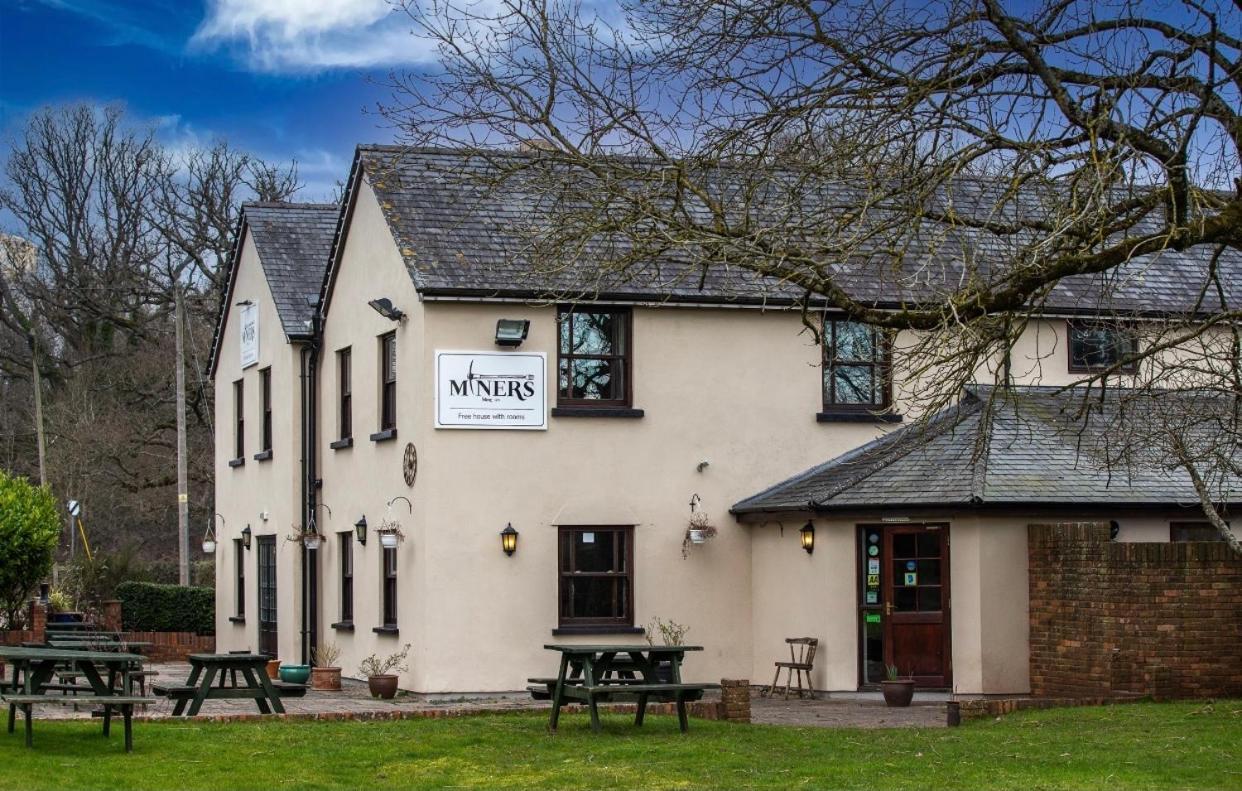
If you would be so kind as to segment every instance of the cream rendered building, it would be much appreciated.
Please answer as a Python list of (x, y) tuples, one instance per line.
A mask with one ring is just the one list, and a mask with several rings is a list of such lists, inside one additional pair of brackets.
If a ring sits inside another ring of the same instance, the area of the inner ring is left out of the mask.
[[(867, 617), (888, 618), (881, 600), (866, 606), (866, 530), (927, 524), (941, 532), (943, 666), (920, 680), (964, 694), (1026, 692), (1026, 525), (1036, 518), (1100, 518), (1108, 503), (1068, 509), (1051, 505), (1017, 513), (953, 506), (816, 513), (815, 509), (730, 510), (776, 483), (901, 427), (900, 370), (891, 391), (880, 367), (846, 366), (828, 401), (856, 401), (859, 382), (875, 382), (875, 406), (825, 405), (823, 348), (810, 340), (789, 300), (754, 283), (709, 281), (705, 289), (622, 283), (568, 304), (546, 298), (569, 284), (537, 282), (515, 262), (504, 219), (515, 203), (481, 193), (451, 175), (461, 164), (452, 152), (360, 147), (343, 207), (257, 206), (246, 208), (213, 354), (216, 401), (217, 509), (225, 518), (217, 561), (218, 649), (261, 649), (292, 663), (306, 660), (312, 645), (335, 642), (346, 675), (356, 675), (361, 658), (411, 648), (401, 687), (425, 693), (509, 691), (552, 671), (549, 641), (642, 642), (644, 626), (657, 617), (689, 626), (689, 641), (705, 648), (686, 663), (688, 679), (768, 678), (788, 636), (819, 637), (814, 685), (821, 690), (854, 690), (875, 680), (864, 658)], [(1034, 322), (1015, 353), (1014, 368), (1032, 385), (1071, 382), (1067, 316), (1092, 313), (1083, 296), (1070, 294), (1061, 314)], [(1168, 541), (1171, 520), (1191, 518), (1173, 501), (1110, 510), (1122, 541)], [(720, 531), (707, 543), (683, 546), (692, 502)], [(264, 370), (270, 370), (271, 459), (262, 455)], [(497, 345), (498, 321), (529, 328), (518, 346)], [(393, 550), (382, 548), (379, 527), (394, 521), (405, 536)], [(324, 543), (307, 551), (295, 534), (312, 519)], [(519, 535), (512, 555), (502, 551), (500, 532), (510, 525)], [(258, 349), (243, 343), (243, 324), (258, 322)], [(800, 528), (814, 525), (814, 552), (802, 551)], [(847, 338), (855, 357), (875, 336)], [(239, 409), (245, 447), (236, 446)]]

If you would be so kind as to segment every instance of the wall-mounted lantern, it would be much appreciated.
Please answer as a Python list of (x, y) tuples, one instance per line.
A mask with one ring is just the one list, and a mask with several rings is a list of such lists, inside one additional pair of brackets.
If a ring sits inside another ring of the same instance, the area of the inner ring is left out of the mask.
[(364, 514), (361, 518), (354, 523), (357, 541), (360, 545), (365, 546), (367, 537), (367, 521)]
[(500, 533), (502, 544), (502, 549), (507, 556), (512, 556), (516, 550), (519, 533), (512, 526), (510, 522)]
[(389, 298), (379, 298), (368, 301), (368, 305), (383, 317), (395, 322), (400, 322), (405, 316), (404, 312), (395, 307)]
[(250, 525), (248, 523), (241, 533), (243, 546), (247, 550), (251, 549), (252, 533)]
[(809, 554), (813, 553), (815, 540), (815, 529), (812, 522), (808, 521), (799, 531), (800, 535), (801, 547)]
[(496, 324), (495, 339), (495, 345), (503, 347), (518, 347), (527, 337), (531, 321), (524, 319), (499, 319)]

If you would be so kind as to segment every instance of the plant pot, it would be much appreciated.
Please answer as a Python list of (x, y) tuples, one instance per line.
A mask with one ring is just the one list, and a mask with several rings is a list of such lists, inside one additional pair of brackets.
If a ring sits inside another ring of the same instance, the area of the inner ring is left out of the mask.
[(48, 621), (52, 623), (81, 623), (84, 619), (83, 614), (79, 612), (66, 611), (62, 612), (53, 613), (48, 616)]
[(708, 538), (703, 530), (697, 529), (691, 529), (688, 531), (690, 542), (694, 544), (703, 544), (707, 542)]
[(313, 667), (311, 670), (311, 688), (315, 690), (326, 691), (339, 691), (342, 689), (341, 680), (341, 669), (338, 667)]
[(266, 668), (267, 674), (269, 678), (274, 680), (279, 678), (280, 661), (277, 659), (272, 659), (268, 661)]
[(891, 707), (906, 707), (910, 705), (914, 694), (914, 679), (905, 679), (894, 681), (881, 681), (881, 687), (886, 704)]
[(212, 540), (204, 540), (202, 543), (202, 549), (205, 554), (214, 554), (216, 549), (216, 542)]
[(394, 698), (398, 689), (398, 677), (395, 675), (377, 675), (368, 678), (368, 687), (373, 697), (388, 700)]
[(309, 550), (318, 550), (321, 544), (321, 537), (317, 535), (312, 536), (308, 535), (303, 538), (304, 547)]
[(398, 546), (399, 540), (398, 536), (394, 533), (379, 533), (380, 543), (383, 548), (390, 549), (396, 548)]
[(311, 667), (308, 665), (284, 665), (279, 668), (279, 677), (282, 682), (297, 684), (306, 684), (311, 674)]

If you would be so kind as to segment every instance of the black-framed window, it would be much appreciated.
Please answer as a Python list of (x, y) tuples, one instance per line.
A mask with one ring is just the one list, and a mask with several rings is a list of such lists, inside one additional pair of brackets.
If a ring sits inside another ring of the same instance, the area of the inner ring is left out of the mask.
[(823, 408), (825, 413), (842, 412), (871, 412), (887, 410), (891, 405), (891, 344), (889, 335), (885, 330), (856, 322), (829, 319), (824, 321), (823, 342)]
[(337, 367), (339, 400), (338, 421), (338, 438), (343, 439), (352, 438), (352, 352), (350, 346), (337, 351)]
[(1170, 541), (1175, 543), (1182, 542), (1211, 542), (1224, 541), (1224, 538), (1212, 523), (1204, 521), (1175, 521), (1170, 523)]
[(244, 619), (246, 610), (245, 603), (245, 555), (243, 539), (233, 539), (233, 544), (235, 567), (235, 583), (234, 587), (235, 603), (235, 618)]
[(386, 628), (397, 628), (397, 548), (382, 548), (382, 626)]
[(241, 459), (245, 456), (244, 427), (244, 381), (240, 379), (233, 382), (233, 393), (235, 424), (235, 449), (234, 458)]
[(630, 406), (632, 391), (632, 313), (629, 308), (563, 307), (558, 310), (559, 337), (558, 350), (558, 404), (564, 406)]
[(562, 526), (559, 531), (559, 623), (562, 627), (580, 625), (608, 625), (633, 626), (633, 526)]
[(340, 532), (339, 536), (340, 562), (340, 591), (341, 589), (339, 620), (344, 623), (353, 622), (353, 534), (349, 532)]
[(380, 383), (380, 430), (384, 431), (396, 428), (396, 383), (397, 369), (395, 332), (391, 332), (380, 337), (380, 368), (381, 372)]
[[(1132, 327), (1116, 322), (1069, 321), (1067, 325), (1069, 355), (1068, 370), (1074, 373), (1094, 372), (1110, 368), (1137, 351), (1137, 338)], [(1132, 373), (1137, 371), (1136, 362), (1130, 362), (1120, 368), (1121, 372)]]
[(272, 403), (271, 380), (271, 367), (259, 370), (262, 415), (261, 432), (261, 443), (260, 452), (272, 450)]

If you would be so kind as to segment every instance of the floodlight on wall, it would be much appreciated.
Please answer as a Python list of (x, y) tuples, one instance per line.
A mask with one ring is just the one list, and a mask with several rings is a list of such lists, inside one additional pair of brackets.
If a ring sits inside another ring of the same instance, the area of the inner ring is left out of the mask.
[(813, 522), (809, 521), (799, 530), (800, 536), (801, 547), (809, 554), (813, 553), (815, 538), (815, 530)]
[(249, 524), (241, 531), (241, 534), (243, 546), (247, 551), (251, 548), (252, 534), (251, 528)]
[(527, 337), (530, 325), (530, 321), (526, 319), (502, 319), (497, 320), (495, 335), (495, 345), (503, 347), (518, 347)]
[(402, 311), (396, 308), (388, 298), (379, 298), (368, 301), (368, 305), (383, 317), (395, 322), (399, 322), (403, 320), (405, 315)]
[(361, 518), (354, 523), (357, 542), (364, 547), (366, 544), (368, 523), (364, 514)]

